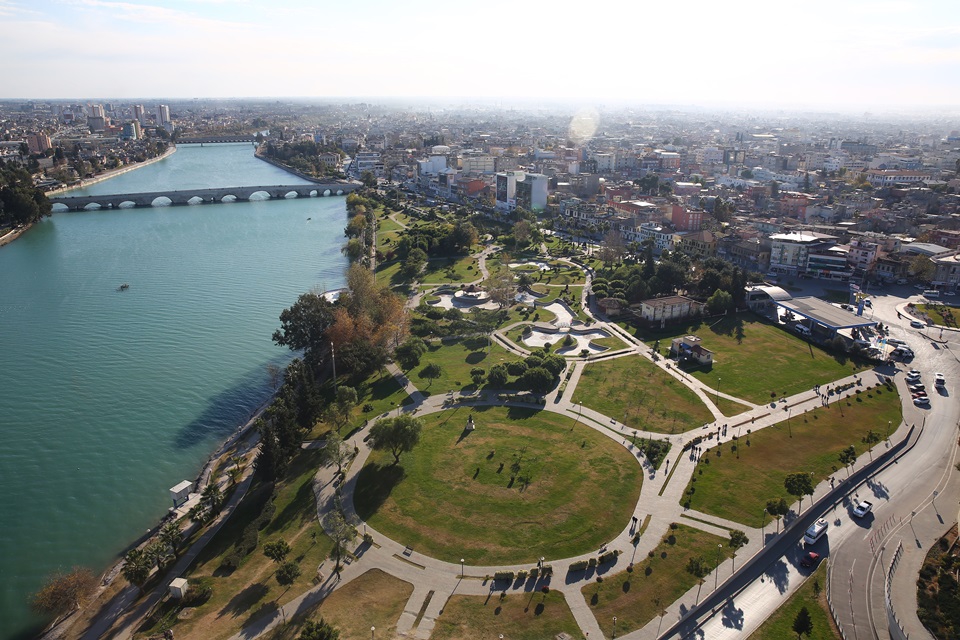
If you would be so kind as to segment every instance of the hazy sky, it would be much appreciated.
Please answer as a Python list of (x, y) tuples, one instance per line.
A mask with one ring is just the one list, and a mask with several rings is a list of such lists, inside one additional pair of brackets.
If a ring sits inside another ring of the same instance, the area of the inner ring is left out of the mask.
[(960, 105), (960, 7), (955, 0), (881, 1), (837, 0), (790, 3), (779, 0), (586, 1), (482, 0), (478, 2), (403, 0), (0, 0), (0, 98), (91, 98), (307, 96), (474, 96), (686, 104), (736, 103), (831, 108)]

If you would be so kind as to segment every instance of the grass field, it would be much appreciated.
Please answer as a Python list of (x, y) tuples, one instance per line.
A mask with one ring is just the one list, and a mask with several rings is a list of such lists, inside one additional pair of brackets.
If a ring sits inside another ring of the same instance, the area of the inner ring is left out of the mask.
[[(530, 409), (490, 407), (452, 409), (423, 417), (424, 427), (421, 442), (395, 466), (389, 452), (375, 452), (359, 475), (355, 500), (358, 515), (384, 534), (427, 555), (454, 562), (465, 557), (467, 564), (501, 564), (535, 562), (537, 557), (562, 558), (586, 552), (617, 535), (629, 519), (638, 498), (642, 480), (642, 470), (630, 453), (616, 442), (563, 416)], [(469, 434), (462, 432), (469, 414), (473, 414), (477, 429)]]
[[(602, 583), (591, 582), (582, 588), (581, 592), (607, 637), (612, 636), (612, 617), (617, 616), (617, 634), (624, 634), (641, 628), (656, 617), (659, 611), (668, 606), (697, 584), (697, 578), (685, 570), (690, 559), (700, 556), (710, 569), (717, 565), (717, 544), (723, 544), (719, 557), (721, 563), (731, 555), (728, 540), (681, 524), (669, 531), (653, 551), (653, 555), (638, 559), (631, 572), (626, 570), (605, 577)], [(703, 586), (703, 595), (710, 592), (713, 583)], [(672, 535), (674, 543), (669, 542)]]
[(622, 422), (631, 428), (662, 433), (681, 433), (713, 420), (712, 414), (694, 393), (679, 381), (661, 370), (644, 357), (631, 355), (587, 364), (581, 376), (573, 396), (573, 400)]
[[(427, 393), (443, 393), (447, 391), (474, 387), (470, 374), (471, 369), (478, 367), (488, 372), (493, 365), (522, 360), (519, 356), (514, 355), (497, 345), (488, 343), (482, 336), (474, 338), (450, 339), (428, 343), (428, 351), (421, 358), (420, 364), (410, 373), (410, 378), (420, 391)], [(440, 364), (441, 370), (440, 377), (432, 380), (422, 377), (422, 373), (427, 364)]]
[[(745, 428), (740, 430), (740, 458), (731, 450), (732, 440), (725, 441), (719, 448), (715, 446), (704, 453), (685, 495), (691, 508), (756, 527), (768, 499), (783, 497), (789, 502), (795, 501), (785, 490), (783, 483), (787, 474), (797, 472), (813, 472), (815, 484), (827, 477), (835, 467), (842, 467), (837, 454), (852, 443), (861, 456), (866, 454), (866, 446), (860, 440), (871, 430), (883, 437), (889, 420), (896, 427), (901, 422), (901, 404), (897, 394), (882, 387), (879, 396), (876, 389), (864, 391), (855, 399), (843, 399), (843, 416), (836, 402), (828, 408), (821, 407), (805, 414), (791, 416), (789, 427), (785, 422), (748, 435)], [(731, 439), (736, 433), (727, 433)]]
[(424, 283), (438, 284), (474, 282), (482, 277), (478, 267), (478, 260), (470, 255), (461, 257), (439, 258), (430, 258), (420, 279)]
[[(198, 557), (187, 573), (188, 579), (208, 578), (213, 584), (213, 594), (209, 601), (194, 609), (189, 618), (175, 623), (175, 631), (178, 638), (228, 638), (244, 625), (270, 612), (313, 586), (314, 571), (330, 551), (331, 543), (317, 523), (315, 502), (311, 481), (320, 463), (320, 451), (299, 452), (293, 460), (286, 480), (277, 485), (274, 503), (276, 511), (270, 522), (259, 534), (259, 547), (245, 558), (237, 569), (230, 571), (224, 567), (224, 560), (234, 552), (234, 545), (247, 525), (255, 520), (270, 497), (271, 487), (265, 484), (255, 485), (228, 522)], [(277, 565), (262, 554), (264, 543), (285, 539), (291, 548), (288, 558), (297, 562), (303, 573), (289, 589), (280, 585), (273, 576)], [(169, 600), (160, 606), (158, 618), (167, 617), (167, 623), (176, 621), (176, 609)], [(170, 626), (161, 621), (151, 623), (143, 631), (157, 633)]]
[(541, 640), (554, 637), (563, 632), (574, 638), (581, 637), (579, 628), (562, 594), (558, 591), (552, 591), (545, 595), (539, 592), (528, 594), (510, 594), (501, 599), (496, 593), (489, 596), (464, 596), (456, 595), (450, 598), (437, 620), (430, 640), (460, 640), (466, 638), (486, 638), (495, 639), (501, 635), (512, 640)]
[(836, 357), (779, 328), (760, 320), (756, 315), (744, 313), (726, 317), (710, 326), (699, 323), (668, 328), (665, 332), (644, 332), (641, 337), (650, 344), (659, 338), (661, 354), (670, 348), (670, 338), (686, 335), (696, 335), (703, 339), (703, 346), (714, 352), (714, 363), (710, 370), (695, 370), (690, 373), (713, 389), (719, 382), (721, 391), (758, 404), (771, 401), (771, 392), (777, 396), (794, 394), (820, 384), (826, 384), (862, 369), (848, 358)]
[(730, 417), (749, 410), (748, 406), (735, 402), (723, 397), (719, 397), (719, 402), (715, 395), (712, 399), (717, 407), (724, 416)]
[[(826, 600), (827, 559), (824, 559), (816, 570), (806, 581), (762, 626), (749, 636), (749, 640), (778, 640), (794, 637), (793, 623), (801, 608), (806, 607), (810, 615), (813, 628), (812, 634), (804, 637), (808, 640), (836, 640), (842, 637), (834, 630)], [(815, 595), (814, 583), (819, 583), (821, 591), (819, 596)]]
[(260, 637), (264, 640), (295, 640), (299, 635), (306, 621), (323, 619), (339, 630), (341, 639), (364, 638), (370, 634), (370, 627), (376, 627), (376, 634), (382, 638), (395, 638), (396, 624), (413, 589), (411, 584), (376, 569), (372, 569), (336, 590), (320, 603), (283, 625)]

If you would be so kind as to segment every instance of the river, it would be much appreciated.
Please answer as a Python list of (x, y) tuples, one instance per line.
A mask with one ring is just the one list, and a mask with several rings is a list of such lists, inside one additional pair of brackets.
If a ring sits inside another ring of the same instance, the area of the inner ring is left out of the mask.
[[(210, 452), (269, 396), (268, 364), (285, 365), (291, 354), (270, 341), (281, 311), (307, 290), (342, 287), (346, 262), (340, 253), (346, 216), (342, 196), (232, 204), (54, 213), (0, 252), (0, 325), (3, 329), (0, 407), (3, 428), (0, 467), (0, 636), (4, 640), (28, 633), (39, 621), (29, 612), (28, 598), (51, 572), (81, 564), (101, 572), (127, 544), (157, 522), (171, 502), (167, 490), (181, 480), (194, 478)], [(255, 158), (251, 145), (184, 146), (164, 160), (68, 195), (141, 192), (171, 189), (305, 183), (294, 176)]]

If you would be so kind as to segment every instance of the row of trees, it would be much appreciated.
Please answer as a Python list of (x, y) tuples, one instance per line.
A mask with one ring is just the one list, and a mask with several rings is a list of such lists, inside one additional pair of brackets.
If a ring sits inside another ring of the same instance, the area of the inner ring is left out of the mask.
[(263, 153), (268, 157), (291, 167), (303, 173), (318, 177), (326, 176), (343, 177), (341, 173), (335, 167), (327, 165), (319, 160), (319, 154), (326, 152), (333, 153), (340, 153), (338, 149), (331, 147), (325, 148), (311, 141), (302, 141), (294, 143), (286, 142), (278, 145), (269, 141), (264, 148)]

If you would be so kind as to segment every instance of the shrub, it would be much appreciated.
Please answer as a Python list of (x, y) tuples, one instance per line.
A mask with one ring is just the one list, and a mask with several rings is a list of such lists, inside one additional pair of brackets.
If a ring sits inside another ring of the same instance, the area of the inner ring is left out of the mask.
[(528, 575), (528, 571), (524, 569), (522, 569), (517, 571), (516, 575), (517, 579), (522, 580), (526, 579)]
[(552, 565), (543, 565), (541, 568), (541, 572), (544, 577), (551, 576), (552, 576), (553, 572), (553, 570)]
[(208, 577), (204, 577), (196, 579), (191, 579), (189, 583), (189, 587), (181, 602), (182, 606), (187, 607), (196, 607), (201, 605), (208, 601), (213, 593), (213, 588), (212, 579)]
[(604, 553), (598, 557), (598, 564), (605, 564), (610, 562), (614, 562), (619, 554), (619, 552), (615, 550)]
[(569, 569), (571, 571), (578, 571), (585, 570), (588, 566), (588, 562), (585, 560), (579, 560), (581, 561), (576, 561), (570, 564)]
[(591, 567), (595, 567), (597, 564), (597, 559), (593, 557), (590, 557), (588, 561), (588, 566)]
[(362, 412), (367, 413), (374, 411), (374, 405), (371, 403), (365, 403), (362, 407)]
[(513, 571), (505, 570), (503, 571), (499, 571), (495, 572), (494, 576), (494, 580), (508, 580), (512, 581), (515, 575)]

